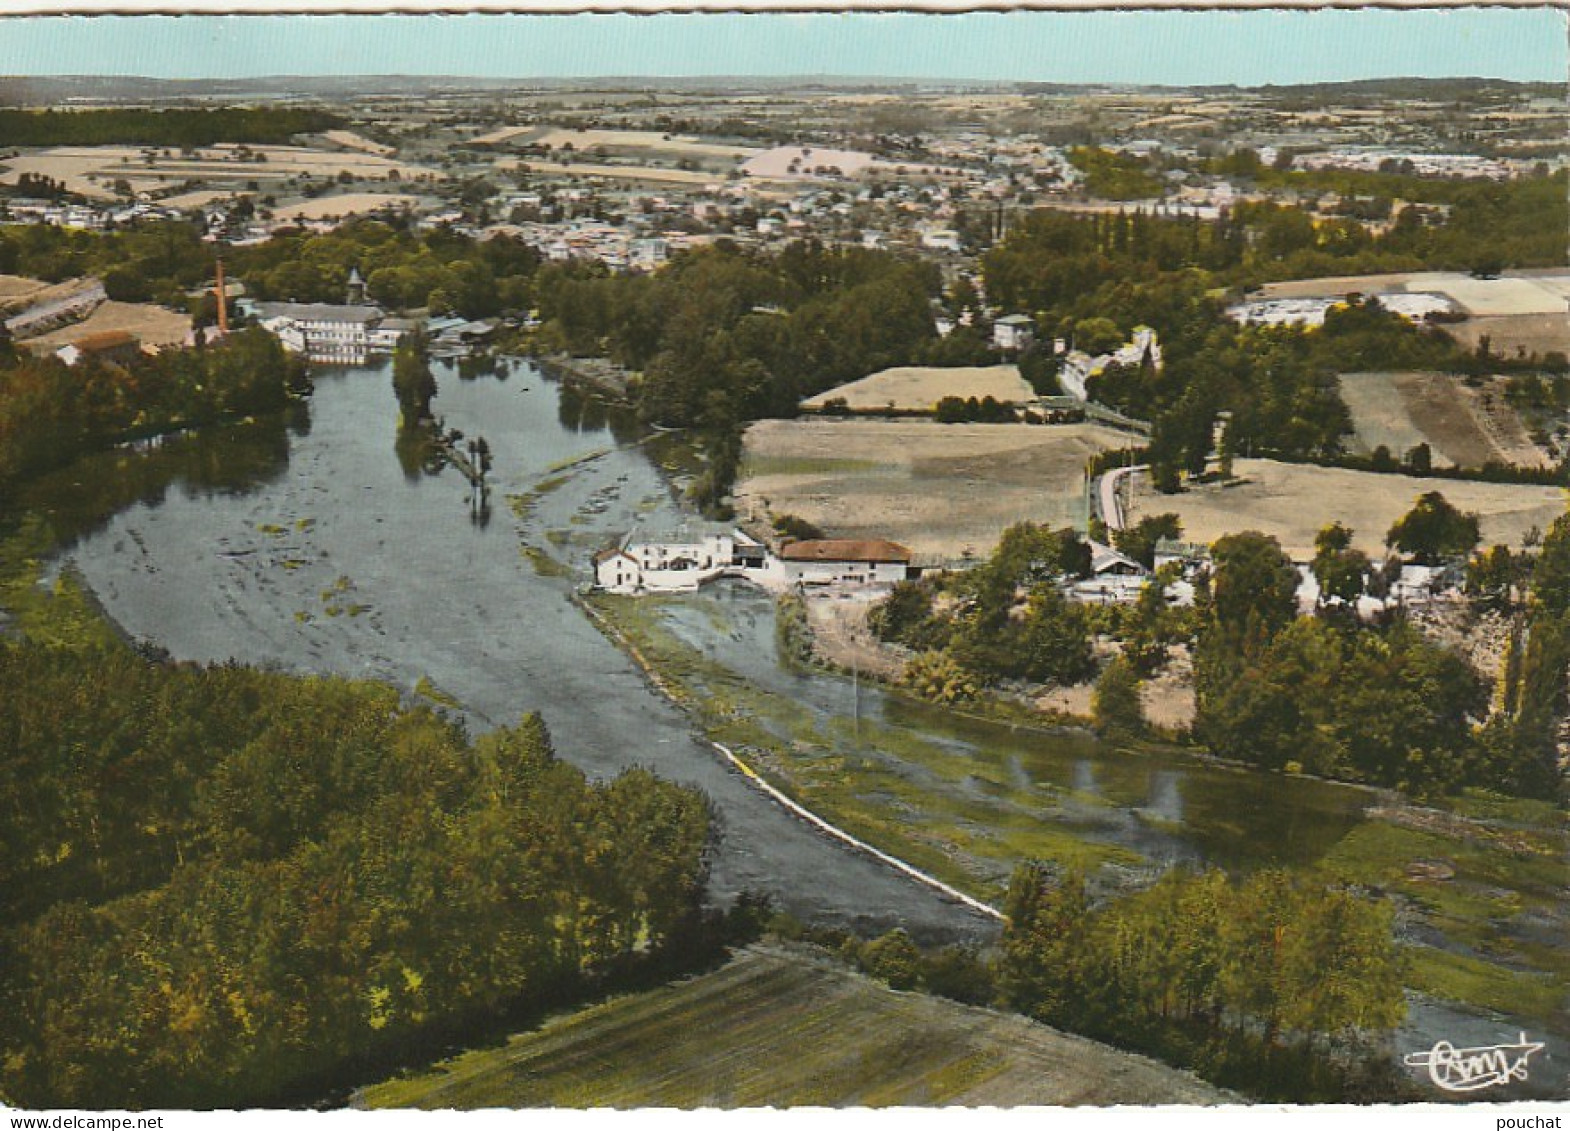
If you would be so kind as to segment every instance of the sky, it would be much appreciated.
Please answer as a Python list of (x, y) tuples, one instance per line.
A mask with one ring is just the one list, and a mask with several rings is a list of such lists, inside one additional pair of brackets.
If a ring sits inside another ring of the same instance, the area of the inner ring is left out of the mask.
[(1021, 12), (945, 14), (903, 12), (460, 15), (0, 16), (0, 74), (113, 74), (171, 78), (239, 77), (282, 74), (442, 74), (493, 77), (811, 75), (1167, 84), (1282, 84), (1400, 76), (1466, 76), (1564, 82), (1570, 69), (1569, 12), (1550, 8), (1465, 8), (1451, 9)]

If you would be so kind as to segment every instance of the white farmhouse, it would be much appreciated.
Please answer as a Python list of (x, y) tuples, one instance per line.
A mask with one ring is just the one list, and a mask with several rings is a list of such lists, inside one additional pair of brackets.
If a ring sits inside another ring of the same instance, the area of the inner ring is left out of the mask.
[(629, 595), (694, 591), (704, 583), (723, 577), (741, 578), (775, 591), (802, 586), (853, 585), (891, 585), (912, 575), (910, 550), (884, 540), (812, 540), (790, 543), (775, 552), (740, 530), (709, 524), (690, 524), (669, 533), (631, 533), (621, 544), (594, 555), (595, 582), (602, 590)]
[(745, 569), (765, 567), (766, 548), (745, 534), (725, 526), (708, 524), (688, 524), (674, 531), (630, 534), (620, 545), (595, 555), (595, 578), (599, 588), (618, 593), (688, 592), (721, 576), (745, 576)]
[(910, 576), (911, 551), (897, 543), (874, 539), (870, 540), (809, 540), (790, 543), (781, 548), (778, 554), (778, 571), (784, 581), (789, 585), (872, 584), (893, 584)]
[(1025, 315), (1016, 314), (997, 319), (993, 325), (993, 345), (1000, 350), (1009, 351), (1021, 351), (1033, 341), (1035, 328), (1032, 319)]

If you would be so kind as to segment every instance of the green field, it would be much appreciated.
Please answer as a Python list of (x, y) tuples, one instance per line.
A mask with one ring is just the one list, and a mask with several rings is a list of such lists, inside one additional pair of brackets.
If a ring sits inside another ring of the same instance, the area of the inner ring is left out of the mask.
[(724, 1107), (790, 1106), (1206, 1104), (1232, 1098), (1183, 1072), (1019, 1018), (919, 994), (897, 992), (820, 957), (769, 946), (745, 951), (718, 972), (616, 1000), (549, 1022), (536, 1032), (515, 1036), (503, 1047), (469, 1052), (426, 1071), (370, 1087), (356, 1096), (356, 1106), (476, 1109), (494, 1107)]

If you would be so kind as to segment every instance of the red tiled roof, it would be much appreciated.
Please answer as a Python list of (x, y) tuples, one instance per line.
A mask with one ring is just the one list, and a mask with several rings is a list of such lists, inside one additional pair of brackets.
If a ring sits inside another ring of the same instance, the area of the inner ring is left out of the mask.
[(779, 555), (783, 560), (816, 562), (835, 561), (909, 563), (912, 552), (899, 544), (884, 540), (807, 540), (788, 544), (780, 550)]
[(79, 351), (85, 353), (98, 352), (138, 345), (138, 339), (129, 332), (122, 330), (108, 330), (85, 335), (71, 343)]

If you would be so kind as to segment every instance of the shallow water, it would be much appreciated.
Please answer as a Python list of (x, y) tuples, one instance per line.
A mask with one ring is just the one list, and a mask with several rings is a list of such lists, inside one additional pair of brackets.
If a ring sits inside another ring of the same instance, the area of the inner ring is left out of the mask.
[[(798, 915), (880, 930), (900, 923), (926, 939), (985, 936), (993, 925), (811, 831), (752, 790), (691, 734), (686, 717), (648, 688), (640, 672), (569, 603), (567, 579), (541, 576), (520, 553), (519, 527), (505, 496), (528, 491), (565, 462), (605, 451), (540, 503), (543, 525), (571, 527), (584, 544), (578, 559), (636, 521), (673, 521), (678, 517), (661, 474), (641, 447), (618, 447), (636, 435), (604, 409), (570, 397), (522, 363), (511, 376), (460, 380), (450, 367), (438, 367), (437, 414), (470, 437), (484, 435), (494, 454), (489, 521), (478, 521), (467, 481), (452, 468), (432, 476), (399, 456), (395, 402), (386, 368), (323, 372), (309, 407), (309, 427), (290, 430), (259, 457), (227, 431), (199, 440), (202, 459), (186, 454), (165, 470), (164, 485), (127, 493), (124, 510), (83, 535), (68, 552), (111, 615), (132, 635), (155, 642), (180, 659), (241, 662), (380, 679), (411, 692), (422, 679), (460, 703), (472, 730), (507, 724), (532, 710), (544, 715), (561, 756), (600, 778), (637, 764), (706, 791), (716, 804), (721, 832), (710, 887), (719, 900), (748, 889), (765, 891)], [(57, 516), (91, 511), (80, 496), (99, 492), (95, 477), (117, 475), (126, 457), (78, 466), (48, 489)], [(585, 512), (577, 500), (597, 498), (595, 512)], [(232, 457), (235, 475), (218, 475)]]

